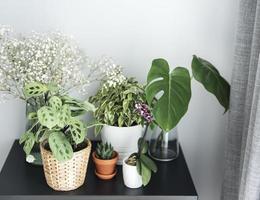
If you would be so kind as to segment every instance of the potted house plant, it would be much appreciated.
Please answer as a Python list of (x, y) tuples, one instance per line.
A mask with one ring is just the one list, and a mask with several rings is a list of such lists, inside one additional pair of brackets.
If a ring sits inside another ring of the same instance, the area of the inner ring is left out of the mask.
[(201, 83), (207, 91), (213, 94), (224, 108), (226, 112), (229, 108), (230, 84), (221, 76), (219, 72), (211, 63), (204, 59), (194, 55), (191, 63), (192, 73), (193, 76), (191, 77), (188, 70), (182, 67), (177, 67), (170, 72), (169, 65), (167, 61), (163, 59), (154, 59), (147, 77), (147, 85), (145, 89), (146, 99), (152, 111), (155, 123), (158, 127), (151, 138), (149, 152), (153, 158), (162, 161), (169, 161), (175, 159), (178, 155), (178, 139), (176, 130), (176, 126), (178, 123), (188, 110), (188, 106), (191, 98), (191, 81), (193, 78)]
[[(37, 82), (33, 82), (25, 85), (24, 93), (27, 98), (33, 98), (43, 94), (45, 97), (46, 104), (38, 109), (37, 111), (28, 114), (30, 120), (34, 120), (36, 122), (20, 137), (20, 144), (23, 144), (23, 148), (27, 156), (29, 155), (35, 143), (40, 143), (40, 147), (45, 177), (48, 185), (55, 190), (63, 191), (67, 191), (75, 189), (81, 186), (84, 182), (86, 174), (87, 166), (91, 149), (91, 142), (85, 138), (87, 129), (83, 122), (76, 117), (88, 111), (94, 111), (94, 106), (87, 102), (82, 102), (67, 96), (62, 96), (58, 95), (56, 87), (45, 85)], [(37, 125), (39, 125), (39, 130), (35, 133), (30, 131)]]
[(95, 164), (96, 168), (95, 173), (100, 179), (107, 180), (112, 179), (116, 174), (117, 173), (116, 168), (116, 164), (118, 157), (118, 153), (115, 151), (114, 150), (111, 144), (105, 143), (98, 143), (96, 149), (92, 154), (93, 160)]
[(145, 127), (145, 131), (143, 137), (138, 140), (138, 151), (125, 158), (123, 161), (123, 178), (125, 186), (129, 187), (130, 188), (138, 188), (142, 186), (146, 186), (149, 182), (150, 181), (152, 172), (156, 173), (157, 171), (157, 167), (155, 163), (146, 155), (148, 151), (148, 144), (146, 140), (145, 139), (148, 129), (149, 126), (153, 126), (153, 118), (150, 111), (149, 106), (144, 103), (140, 103), (140, 102), (136, 104), (136, 111), (140, 116), (144, 118)]
[[(9, 26), (0, 26), (0, 50), (1, 54), (0, 59), (0, 101), (5, 101), (14, 98), (18, 98), (26, 102), (26, 117), (29, 118), (28, 114), (37, 111), (38, 109), (46, 104), (44, 96), (40, 95), (33, 98), (27, 99), (23, 93), (23, 88), (27, 83), (34, 82), (50, 85), (59, 85), (59, 93), (63, 95), (69, 92), (79, 92), (84, 94), (88, 86), (93, 82), (103, 80), (108, 75), (113, 72), (113, 67), (109, 58), (104, 57), (97, 61), (93, 61), (83, 53), (83, 52), (78, 46), (70, 37), (58, 32), (39, 33), (35, 32), (29, 35), (15, 34)], [(27, 161), (31, 162), (34, 164), (41, 164), (39, 144), (35, 144)], [(28, 130), (36, 121), (31, 119), (27, 121), (26, 129)], [(39, 129), (39, 124), (37, 124), (29, 131), (36, 133)]]
[(101, 134), (101, 138), (103, 143), (110, 143), (115, 149), (119, 155), (118, 164), (122, 164), (122, 159), (138, 149), (137, 144), (138, 139), (142, 136), (142, 119), (135, 111), (135, 102), (139, 101), (143, 101), (144, 97), (144, 90), (143, 86), (138, 83), (134, 78), (127, 78), (123, 76), (119, 67), (118, 72), (102, 83), (101, 87), (98, 91), (95, 96), (90, 97), (90, 102), (94, 104), (97, 108), (94, 114), (95, 119), (100, 123), (105, 125), (97, 127), (96, 132), (97, 135), (102, 128)]

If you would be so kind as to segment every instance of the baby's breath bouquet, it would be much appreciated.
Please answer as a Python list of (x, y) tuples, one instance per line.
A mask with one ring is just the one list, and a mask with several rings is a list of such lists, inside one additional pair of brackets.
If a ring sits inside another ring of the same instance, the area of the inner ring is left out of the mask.
[(4, 26), (0, 27), (0, 81), (1, 99), (4, 100), (11, 96), (16, 98), (25, 99), (22, 89), (26, 83), (35, 82), (39, 82), (45, 84), (51, 84), (58, 85), (62, 94), (76, 89), (77, 91), (86, 92), (86, 88), (93, 82), (102, 80), (108, 75), (116, 71), (116, 67), (109, 58), (103, 58), (98, 61), (94, 61), (85, 55), (71, 38), (59, 32), (39, 33), (34, 32), (27, 36), (15, 35), (9, 27)]
[[(94, 82), (104, 80), (118, 72), (118, 66), (114, 64), (110, 58), (104, 57), (97, 61), (93, 60), (86, 56), (73, 39), (61, 33), (57, 32), (40, 33), (34, 32), (26, 36), (17, 34), (15, 34), (9, 26), (0, 26), (0, 100), (5, 101), (15, 97), (26, 101), (27, 109), (27, 113), (31, 113), (36, 111), (47, 103), (45, 95), (43, 95), (32, 98), (27, 98), (23, 89), (26, 84), (36, 82), (47, 85), (50, 89), (52, 86), (57, 88), (60, 95), (65, 95), (73, 91), (79, 92), (85, 94), (89, 85)], [(33, 131), (36, 132), (39, 127), (35, 126)], [(31, 124), (27, 124), (27, 128), (31, 126)]]

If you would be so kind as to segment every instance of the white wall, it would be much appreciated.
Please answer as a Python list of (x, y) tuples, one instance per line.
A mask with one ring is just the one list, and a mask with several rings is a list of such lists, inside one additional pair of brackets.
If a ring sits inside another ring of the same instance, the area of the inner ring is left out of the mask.
[[(141, 0), (59, 0), (0, 0), (0, 24), (8, 24), (14, 27), (18, 32), (43, 31), (57, 29), (74, 36), (90, 56), (97, 57), (104, 54), (111, 56), (119, 63), (125, 67), (126, 74), (136, 76), (141, 81), (145, 81), (146, 75), (153, 58), (161, 57), (166, 58), (173, 67), (178, 65), (190, 67), (191, 55), (196, 54), (213, 62), (229, 81), (232, 68), (234, 33), (238, 4), (238, 0)], [(207, 94), (199, 84), (193, 81), (193, 95), (188, 113), (179, 126), (179, 130), (181, 141), (191, 173), (201, 200), (216, 200), (220, 198), (223, 160), (223, 151), (227, 116), (222, 116), (223, 110), (212, 95)], [(13, 139), (18, 137), (23, 131), (25, 122), (23, 104), (16, 101), (13, 101), (0, 105), (0, 167), (4, 161)]]

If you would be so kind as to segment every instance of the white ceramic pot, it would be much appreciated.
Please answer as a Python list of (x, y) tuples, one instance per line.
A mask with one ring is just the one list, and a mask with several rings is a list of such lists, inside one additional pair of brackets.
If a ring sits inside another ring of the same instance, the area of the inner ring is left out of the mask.
[(122, 165), (122, 160), (129, 155), (134, 152), (137, 152), (138, 148), (137, 142), (138, 143), (138, 138), (142, 137), (143, 131), (142, 125), (138, 125), (129, 127), (118, 127), (114, 126), (104, 125), (101, 132), (101, 138), (102, 142), (106, 142), (111, 143), (115, 150), (116, 151), (118, 152), (119, 156), (117, 164)]
[(125, 163), (125, 162), (128, 157), (127, 156), (124, 160), (123, 158), (123, 178), (125, 186), (127, 186), (129, 188), (138, 188), (142, 186), (142, 177), (138, 174), (136, 166), (132, 166)]

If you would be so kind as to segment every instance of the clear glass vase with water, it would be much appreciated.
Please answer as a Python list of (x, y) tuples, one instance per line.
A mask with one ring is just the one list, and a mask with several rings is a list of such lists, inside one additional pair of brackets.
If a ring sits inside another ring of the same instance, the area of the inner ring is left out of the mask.
[(177, 127), (168, 132), (163, 131), (160, 127), (156, 126), (154, 129), (151, 136), (149, 146), (149, 153), (152, 158), (159, 161), (169, 161), (173, 160), (177, 158), (179, 154), (179, 147), (178, 134)]

